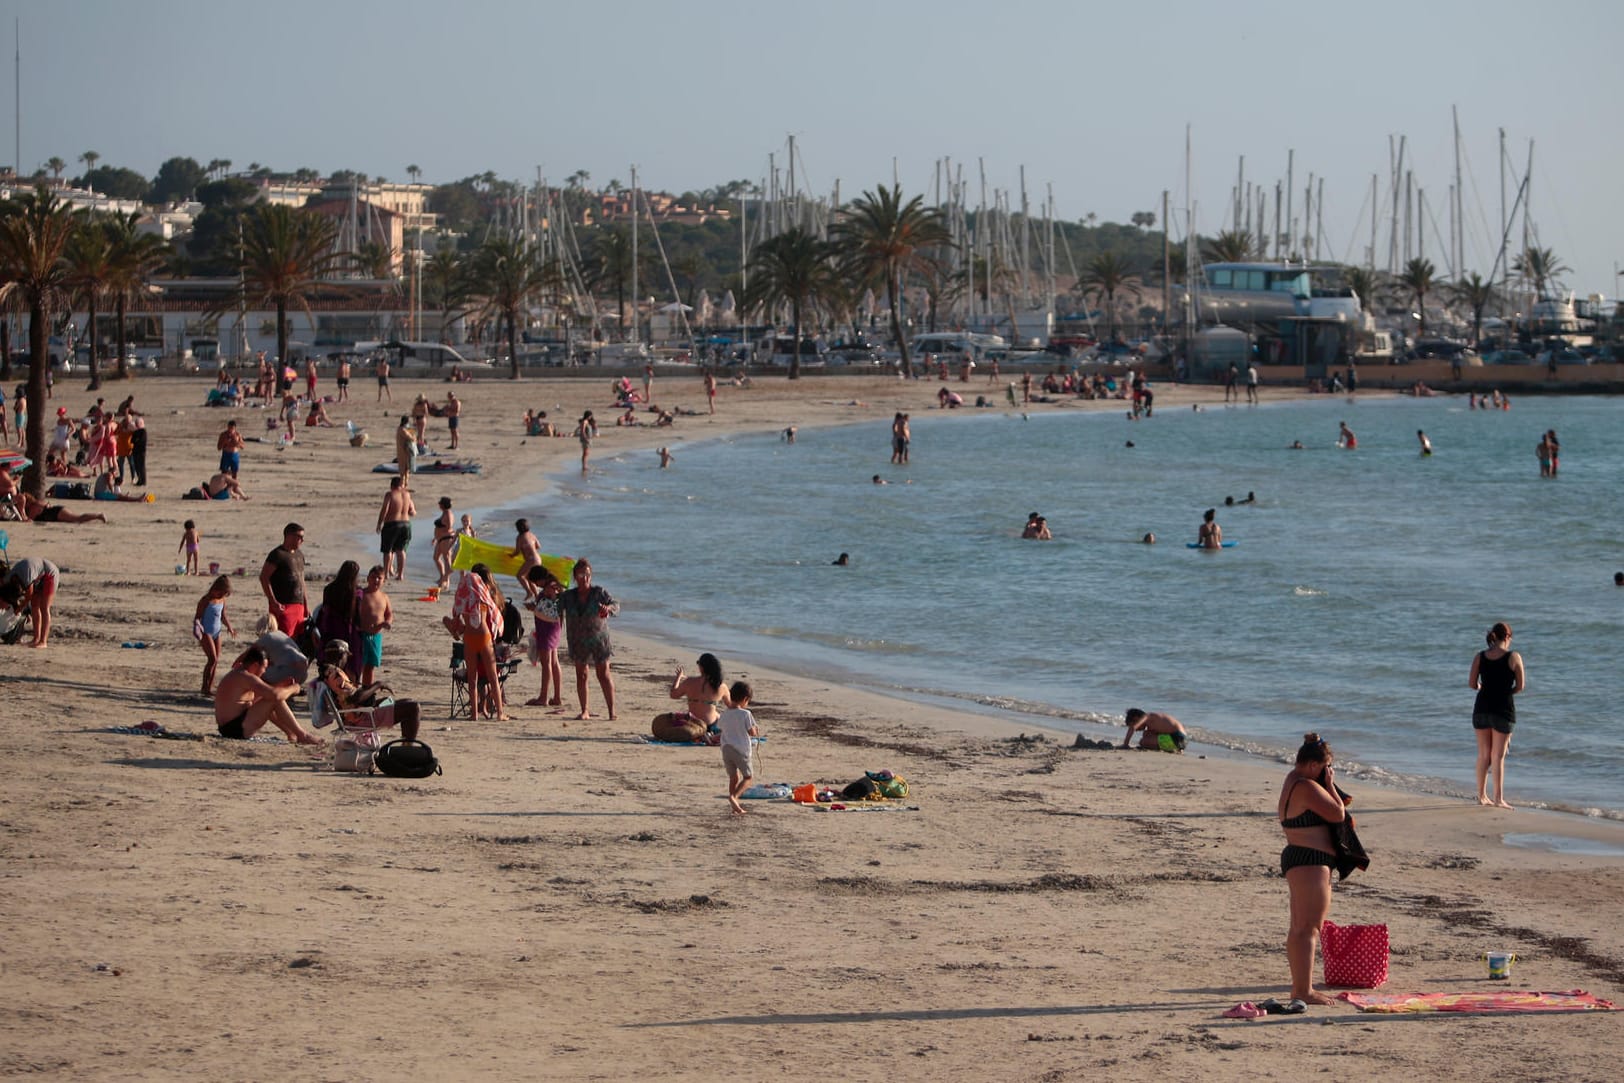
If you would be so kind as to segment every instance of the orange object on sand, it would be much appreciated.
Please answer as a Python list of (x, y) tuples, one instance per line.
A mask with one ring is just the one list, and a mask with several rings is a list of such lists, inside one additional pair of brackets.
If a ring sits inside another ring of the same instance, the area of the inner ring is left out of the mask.
[(792, 800), (797, 803), (811, 804), (816, 802), (816, 784), (805, 784), (794, 788), (792, 792)]

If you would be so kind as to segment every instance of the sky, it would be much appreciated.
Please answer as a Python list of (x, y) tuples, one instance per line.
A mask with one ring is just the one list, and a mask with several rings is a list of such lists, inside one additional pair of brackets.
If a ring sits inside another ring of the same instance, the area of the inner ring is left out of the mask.
[[(1050, 185), (1059, 218), (1124, 222), (1170, 198), (1176, 235), (1185, 231), (1187, 129), (1195, 229), (1206, 236), (1227, 227), (1238, 164), (1272, 195), (1294, 151), (1296, 212), (1310, 173), (1326, 182), (1321, 257), (1364, 263), (1369, 245), (1371, 176), (1387, 191), (1391, 141), (1402, 135), (1429, 213), (1422, 251), (1448, 274), (1448, 190), (1454, 179), (1452, 105), (1462, 125), (1467, 270), (1488, 274), (1499, 245), (1502, 128), (1514, 196), (1534, 144), (1528, 201), (1538, 241), (1568, 265), (1567, 288), (1614, 297), (1624, 259), (1617, 194), (1624, 149), (1614, 130), (1624, 97), (1624, 4), (1609, 0), (1532, 5), (1501, 0), (1375, 0), (1352, 4), (1242, 0), (1103, 5), (1072, 0), (828, 0), (802, 5), (773, 0), (617, 0), (610, 4), (543, 0), (0, 0), (0, 35), (20, 57), (20, 131), (0, 115), (0, 159), (31, 172), (56, 155), (77, 174), (84, 151), (150, 176), (172, 155), (291, 169), (354, 170), (403, 182), (412, 163), (434, 184), (491, 171), (508, 180), (557, 182), (582, 169), (598, 187), (613, 179), (674, 192), (763, 177), (794, 136), (804, 189), (848, 198), (898, 178), (905, 192), (932, 198), (939, 161), (962, 166), (975, 202), (983, 165), (989, 188), (1018, 194), (1022, 165), (1034, 210)], [(1386, 263), (1390, 197), (1382, 195), (1378, 262)]]

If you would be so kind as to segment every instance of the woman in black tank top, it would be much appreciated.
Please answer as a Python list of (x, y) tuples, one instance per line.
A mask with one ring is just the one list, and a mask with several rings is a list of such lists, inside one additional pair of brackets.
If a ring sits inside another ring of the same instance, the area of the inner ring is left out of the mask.
[[(1474, 656), (1469, 675), (1469, 686), (1477, 691), (1472, 720), (1477, 743), (1476, 779), (1477, 783), (1477, 800), (1480, 805), (1512, 808), (1504, 794), (1504, 761), (1516, 718), (1514, 696), (1525, 688), (1524, 662), (1518, 653), (1510, 649), (1512, 631), (1505, 622), (1497, 622), (1486, 634), (1487, 648)], [(1491, 800), (1487, 785), (1492, 772), (1495, 793)]]

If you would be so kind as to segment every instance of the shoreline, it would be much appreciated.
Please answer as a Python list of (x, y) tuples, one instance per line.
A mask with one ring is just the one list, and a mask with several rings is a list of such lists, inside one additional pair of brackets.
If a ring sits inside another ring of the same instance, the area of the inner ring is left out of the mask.
[[(1108, 738), (1121, 728), (1120, 718), (1110, 712), (995, 696), (962, 689), (931, 689), (895, 683), (882, 674), (860, 668), (861, 655), (848, 659), (821, 654), (817, 663), (792, 657), (807, 644), (790, 639), (767, 638), (742, 630), (736, 637), (746, 646), (726, 652), (748, 658), (766, 668), (816, 681), (843, 681), (907, 703), (963, 710), (968, 715), (1001, 718), (1011, 727), (1042, 727), (1054, 733)], [(1469, 756), (1459, 778), (1400, 768), (1376, 760), (1355, 758), (1346, 763), (1360, 781), (1420, 797), (1472, 800)], [(1191, 726), (1192, 740), (1224, 755), (1265, 764), (1282, 762), (1295, 748), (1271, 745), (1268, 740), (1209, 726)], [(1518, 802), (1518, 807), (1586, 820), (1624, 824), (1624, 809), (1540, 796)], [(546, 474), (541, 488), (482, 510), (489, 514), (519, 505), (526, 499), (550, 500), (554, 509), (568, 509), (559, 499), (575, 472), (561, 467)], [(1045, 406), (1108, 415), (1122, 409), (1119, 400), (1081, 401), (1067, 399), (1054, 404), (1031, 404), (1033, 412)], [(1330, 404), (1331, 395), (1284, 392), (1278, 392), (1255, 408), (1267, 409), (1291, 403)], [(723, 443), (744, 432), (770, 436), (773, 429), (746, 424), (705, 438), (704, 443)], [(878, 418), (830, 419), (802, 426), (805, 430), (871, 424)], [(650, 641), (670, 644), (673, 638), (635, 620), (636, 633)], [(1168, 406), (1185, 407), (1200, 398), (1198, 385), (1177, 385), (1178, 390), (1196, 392), (1170, 401)], [(1009, 410), (1001, 405), (996, 409), (955, 411), (955, 415), (985, 420)], [(1408, 397), (1393, 389), (1367, 393), (1378, 401), (1405, 401)], [(930, 385), (937, 381), (920, 381), (905, 386)], [(526, 510), (520, 514), (538, 515), (546, 513)], [(721, 651), (713, 638), (710, 649)], [(921, 415), (935, 417), (935, 409)]]
[[(194, 690), (202, 658), (187, 630), (205, 581), (171, 574), (182, 518), (198, 519), (207, 561), (254, 571), (288, 519), (306, 525), (312, 588), (355, 551), (388, 482), (367, 472), (390, 448), (349, 449), (341, 428), (306, 434), (286, 452), (251, 443), (242, 472), (249, 503), (180, 503), (226, 418), (255, 412), (198, 409), (204, 383), (170, 389), (156, 382), (108, 388), (150, 412), (153, 504), (108, 504), (109, 526), (8, 526), (13, 557), (38, 552), (65, 566), (50, 649), (3, 648), (1, 732), (24, 768), (0, 797), (0, 958), (17, 1006), (0, 1014), (0, 1071), (70, 1078), (282, 1077), (699, 1078), (859, 1056), (895, 1078), (1041, 1078), (1165, 1079), (1170, 1072), (1233, 1083), (1377, 1056), (1391, 1073), (1452, 1080), (1472, 1074), (1427, 1022), (1493, 1040), (1501, 1057), (1555, 1078), (1609, 1079), (1624, 1047), (1624, 1012), (1486, 1019), (1417, 1016), (1416, 1027), (1324, 1027), (1306, 1052), (1297, 1030), (1221, 1018), (1232, 1003), (1284, 994), (1286, 893), (1276, 866), (1278, 765), (1207, 756), (1078, 751), (1042, 725), (909, 701), (755, 663), (727, 667), (757, 684), (764, 780), (842, 784), (867, 770), (892, 769), (911, 781), (910, 807), (853, 816), (759, 801), (742, 820), (728, 815), (717, 751), (656, 748), (637, 741), (696, 646), (615, 630), (618, 722), (520, 707), (512, 724), (447, 722), (449, 640), (437, 625), (444, 608), (395, 589), (396, 627), (385, 637), (383, 679), (425, 704), (424, 732), (446, 773), (420, 782), (333, 774), (321, 758), (284, 744), (146, 739), (106, 731), (146, 719), (201, 736), (213, 718)], [(1355, 809), (1374, 866), (1334, 889), (1332, 921), (1388, 923), (1393, 940), (1391, 991), (1491, 989), (1479, 953), (1507, 948), (1521, 955), (1509, 989), (1578, 989), (1624, 1001), (1624, 933), (1610, 917), (1624, 888), (1624, 857), (1507, 845), (1506, 833), (1615, 843), (1619, 825), (1520, 809), (1512, 812), (1359, 784)], [(465, 508), (502, 506), (570, 469), (579, 445), (513, 436), (526, 401), (594, 408), (603, 388), (491, 381), (455, 387), (467, 403), (462, 454), (483, 460), (488, 476), (436, 478), (415, 486), (421, 514), (443, 493)], [(764, 378), (753, 393), (722, 387), (716, 420), (682, 417), (678, 430), (606, 430), (595, 448), (641, 454), (697, 436), (848, 420), (853, 409), (808, 401), (808, 389)], [(403, 1026), (432, 1017), (435, 1039), (406, 1050), (353, 1013), (363, 999)], [(446, 389), (408, 379), (390, 410), (363, 401), (348, 412), (387, 434), (412, 394)], [(913, 405), (909, 390), (851, 381), (870, 420)], [(245, 631), (262, 610), (253, 582), (240, 584), (228, 614)], [(663, 393), (657, 376), (656, 402), (703, 406), (697, 378)], [(1312, 1010), (1313, 1021), (1378, 1022), (1341, 1004)], [(516, 701), (535, 693), (538, 671), (524, 665), (509, 684)], [(76, 409), (94, 396), (57, 387), (57, 400)]]

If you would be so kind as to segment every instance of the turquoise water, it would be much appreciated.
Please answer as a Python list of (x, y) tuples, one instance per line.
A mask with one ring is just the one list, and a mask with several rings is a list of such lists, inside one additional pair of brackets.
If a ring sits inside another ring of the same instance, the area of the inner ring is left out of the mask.
[[(1172, 712), (1207, 742), (1272, 756), (1294, 749), (1305, 729), (1326, 734), (1346, 768), (1444, 792), (1470, 791), (1475, 750), (1467, 669), (1491, 622), (1508, 620), (1529, 672), (1507, 774), (1511, 800), (1624, 817), (1624, 751), (1619, 740), (1621, 680), (1615, 652), (1624, 594), (1611, 580), (1624, 563), (1618, 495), (1624, 476), (1624, 402), (1615, 399), (1521, 398), (1509, 412), (1468, 411), (1463, 400), (1333, 399), (1259, 407), (1172, 411), (1133, 424), (1121, 413), (968, 411), (915, 413), (912, 465), (889, 467), (889, 419), (803, 432), (795, 445), (756, 435), (681, 446), (675, 468), (661, 472), (653, 452), (603, 456), (588, 477), (564, 476), (555, 495), (491, 515), (496, 523), (529, 513), (548, 551), (591, 555), (597, 579), (624, 603), (621, 624), (719, 654), (736, 668), (744, 658), (924, 697), (1042, 718), (1047, 724), (1092, 733), (1133, 705)], [(1540, 479), (1533, 449), (1545, 428), (1556, 428), (1564, 446), (1560, 478)], [(1215, 506), (1231, 550), (1189, 551), (1204, 509)], [(1028, 511), (1047, 516), (1055, 541), (1019, 540)], [(1360, 436), (1357, 452), (1334, 447), (1340, 419)], [(1427, 430), (1437, 454), (1418, 456), (1416, 429)], [(1257, 504), (1224, 508), (1251, 490)], [(852, 566), (829, 565), (844, 550)]]

